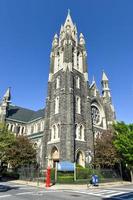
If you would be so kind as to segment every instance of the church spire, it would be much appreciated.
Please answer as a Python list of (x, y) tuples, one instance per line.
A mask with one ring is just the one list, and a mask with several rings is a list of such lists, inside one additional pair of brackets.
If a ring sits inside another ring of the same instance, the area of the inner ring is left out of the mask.
[(109, 86), (109, 82), (107, 76), (103, 70), (102, 77), (102, 82), (101, 80), (102, 87), (102, 93), (104, 98), (111, 98), (111, 96)]
[(8, 113), (8, 108), (10, 103), (11, 97), (10, 86), (5, 93), (2, 100), (0, 107), (0, 121), (5, 122), (6, 117)]
[(10, 86), (5, 93), (4, 96), (3, 100), (7, 101), (5, 102), (10, 102), (11, 98)]
[(68, 10), (68, 12), (64, 25), (61, 25), (60, 31), (59, 34), (59, 38), (56, 33), (55, 35), (52, 44), (52, 49), (50, 57), (50, 68), (49, 81), (53, 80), (52, 79), (52, 76), (57, 72), (62, 69), (65, 71), (68, 69), (69, 71), (73, 71), (73, 69), (75, 69), (84, 75), (85, 80), (88, 81), (87, 59), (87, 55), (85, 45), (85, 40), (83, 34), (81, 33), (78, 40), (78, 35), (77, 28), (75, 23), (73, 23), (70, 13), (70, 10)]
[(68, 13), (64, 24), (65, 29), (67, 26), (70, 26), (72, 29), (74, 26), (70, 13), (70, 9), (68, 9)]

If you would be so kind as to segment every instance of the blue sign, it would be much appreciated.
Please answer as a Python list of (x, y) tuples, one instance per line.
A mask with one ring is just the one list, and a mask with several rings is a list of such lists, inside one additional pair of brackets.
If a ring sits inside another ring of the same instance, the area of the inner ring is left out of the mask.
[(58, 163), (57, 164), (57, 171), (74, 171), (75, 166), (74, 163), (72, 163), (68, 161), (62, 161)]

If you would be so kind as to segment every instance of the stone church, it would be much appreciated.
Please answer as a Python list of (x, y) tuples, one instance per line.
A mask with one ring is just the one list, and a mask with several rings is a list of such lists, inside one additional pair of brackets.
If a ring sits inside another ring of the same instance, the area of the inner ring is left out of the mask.
[(55, 163), (64, 160), (75, 162), (83, 166), (91, 162), (93, 156), (94, 138), (104, 130), (108, 129), (115, 119), (115, 113), (111, 98), (108, 79), (104, 71), (101, 80), (102, 92), (100, 93), (97, 88), (94, 78), (91, 84), (89, 81), (88, 76), (87, 55), (83, 33), (78, 34), (76, 26), (73, 22), (69, 12), (68, 13), (65, 23), (61, 27), (59, 37), (56, 33), (53, 39), (50, 57), (50, 69), (48, 81), (48, 90), (45, 108), (35, 111), (17, 106), (13, 105), (11, 102), (11, 92), (9, 87), (0, 103), (0, 121), (6, 122), (8, 129), (15, 134), (20, 134), (27, 135), (37, 146), (38, 152), (37, 159), (40, 166), (45, 167), (49, 164), (52, 168), (55, 164)]

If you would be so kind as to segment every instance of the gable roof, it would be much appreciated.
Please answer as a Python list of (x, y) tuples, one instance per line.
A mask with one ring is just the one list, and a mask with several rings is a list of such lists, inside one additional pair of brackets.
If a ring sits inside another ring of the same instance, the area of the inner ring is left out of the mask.
[(36, 111), (35, 111), (28, 109), (17, 106), (11, 105), (9, 105), (7, 119), (17, 120), (20, 121), (24, 122), (28, 122), (32, 120), (34, 120), (38, 118), (43, 118), (44, 116), (44, 109), (43, 109)]

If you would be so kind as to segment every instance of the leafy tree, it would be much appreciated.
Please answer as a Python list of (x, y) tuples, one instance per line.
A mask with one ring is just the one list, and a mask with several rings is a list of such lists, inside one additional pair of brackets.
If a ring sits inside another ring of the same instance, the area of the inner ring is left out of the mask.
[(112, 167), (117, 163), (119, 163), (120, 159), (115, 147), (114, 147), (113, 143), (114, 137), (113, 131), (109, 130), (105, 131), (103, 131), (100, 135), (96, 137), (95, 144), (95, 150), (94, 161), (94, 165), (98, 166), (99, 167), (105, 168), (106, 167)]
[(123, 123), (125, 122), (116, 122), (118, 123), (114, 124), (115, 135), (116, 135), (114, 143), (115, 146), (119, 152), (121, 156), (123, 161), (129, 169), (131, 173), (131, 179), (133, 183), (133, 124), (128, 124), (130, 125)]
[(0, 160), (1, 164), (3, 163), (7, 163), (11, 165), (13, 168), (17, 168), (20, 166), (28, 164), (36, 163), (36, 149), (32, 142), (25, 136), (21, 135), (17, 136), (16, 137), (13, 133), (9, 132), (6, 126), (6, 125), (1, 123), (0, 126)]
[(1, 165), (5, 162), (7, 161), (7, 152), (8, 148), (10, 148), (15, 140), (15, 138), (14, 134), (13, 134), (10, 132), (8, 130), (5, 124), (4, 123), (0, 123), (0, 157)]
[(16, 137), (16, 139), (13, 144), (10, 148), (9, 147), (7, 153), (6, 151), (7, 159), (8, 161), (13, 168), (17, 168), (21, 166), (26, 165), (35, 164), (36, 162), (36, 149), (32, 142), (25, 136), (21, 135), (20, 135)]

